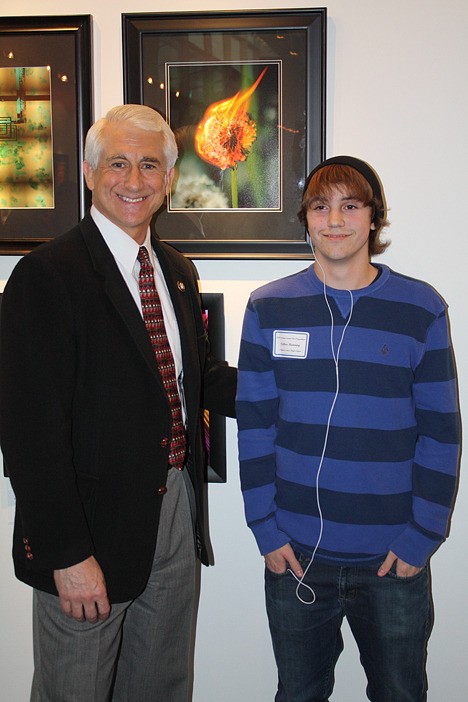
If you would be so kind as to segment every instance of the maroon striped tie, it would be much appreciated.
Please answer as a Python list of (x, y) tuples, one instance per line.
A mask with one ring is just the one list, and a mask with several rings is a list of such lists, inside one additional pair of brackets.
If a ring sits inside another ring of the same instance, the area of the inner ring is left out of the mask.
[(172, 467), (182, 470), (185, 461), (186, 449), (186, 436), (175, 370), (175, 363), (166, 332), (160, 299), (155, 285), (153, 268), (146, 247), (140, 247), (138, 257), (140, 264), (139, 287), (144, 321), (150, 338), (156, 361), (169, 402), (172, 418), (172, 431), (169, 458), (169, 463)]

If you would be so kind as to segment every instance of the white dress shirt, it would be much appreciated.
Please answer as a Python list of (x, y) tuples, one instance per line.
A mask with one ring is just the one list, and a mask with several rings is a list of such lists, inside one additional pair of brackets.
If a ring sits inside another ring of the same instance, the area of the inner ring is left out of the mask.
[[(139, 244), (126, 233), (108, 219), (93, 205), (90, 211), (92, 217), (111, 252), (142, 316), (143, 315), (139, 290), (139, 278), (140, 264), (138, 260)], [(183, 370), (180, 337), (177, 321), (168, 288), (158, 260), (151, 246), (150, 228), (142, 245), (146, 247), (154, 270), (155, 284), (160, 298), (167, 336), (173, 355), (184, 415), (185, 409), (181, 390), (182, 386)]]

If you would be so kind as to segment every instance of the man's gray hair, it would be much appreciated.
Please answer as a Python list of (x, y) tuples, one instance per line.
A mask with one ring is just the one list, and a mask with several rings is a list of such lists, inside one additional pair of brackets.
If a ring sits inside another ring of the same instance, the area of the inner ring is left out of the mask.
[(102, 133), (106, 124), (124, 122), (129, 122), (134, 128), (160, 133), (163, 140), (163, 151), (166, 161), (165, 168), (169, 170), (174, 166), (178, 155), (178, 150), (174, 134), (162, 116), (154, 109), (144, 105), (133, 104), (120, 105), (110, 109), (104, 117), (98, 120), (92, 125), (87, 134), (85, 144), (84, 157), (94, 171), (98, 167), (103, 147), (103, 138)]

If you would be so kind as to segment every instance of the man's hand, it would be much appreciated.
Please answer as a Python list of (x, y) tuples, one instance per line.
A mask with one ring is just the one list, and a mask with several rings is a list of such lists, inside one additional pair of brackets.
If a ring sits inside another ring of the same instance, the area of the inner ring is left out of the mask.
[(276, 550), (265, 555), (265, 563), (267, 568), (274, 573), (280, 574), (285, 573), (288, 567), (293, 571), (295, 575), (300, 579), (303, 575), (303, 570), (295, 556), (291, 546), (289, 543)]
[(390, 550), (385, 560), (380, 567), (377, 574), (381, 577), (385, 576), (390, 570), (394, 562), (396, 561), (396, 575), (403, 578), (411, 577), (420, 572), (422, 568), (413, 566), (401, 560)]
[(93, 624), (99, 620), (104, 621), (109, 616), (110, 608), (103, 572), (95, 558), (92, 556), (82, 562), (67, 568), (54, 571), (54, 577), (63, 612), (68, 616), (78, 621), (87, 621)]

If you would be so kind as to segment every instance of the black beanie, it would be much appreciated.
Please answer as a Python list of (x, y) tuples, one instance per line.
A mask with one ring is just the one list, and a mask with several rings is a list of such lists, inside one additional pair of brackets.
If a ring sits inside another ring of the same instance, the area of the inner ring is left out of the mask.
[(322, 162), (314, 168), (308, 176), (304, 184), (303, 195), (305, 195), (311, 179), (316, 172), (326, 166), (338, 164), (352, 167), (362, 175), (371, 187), (374, 196), (379, 199), (382, 204), (383, 208), (379, 213), (382, 218), (385, 218), (386, 204), (382, 186), (379, 177), (370, 165), (360, 159), (350, 156), (342, 155), (329, 158)]

